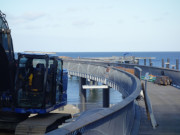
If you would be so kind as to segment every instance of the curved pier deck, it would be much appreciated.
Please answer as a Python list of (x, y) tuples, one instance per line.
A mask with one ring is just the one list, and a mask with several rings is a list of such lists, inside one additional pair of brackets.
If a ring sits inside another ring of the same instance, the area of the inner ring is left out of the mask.
[[(114, 63), (110, 65), (106, 63), (97, 63), (82, 61), (68, 60), (64, 61), (64, 65), (68, 70), (70, 75), (78, 76), (79, 77), (89, 79), (100, 82), (114, 88), (120, 92), (125, 96), (124, 100), (116, 105), (110, 108), (106, 108), (95, 113), (91, 112), (78, 119), (70, 124), (46, 134), (51, 135), (60, 134), (100, 134), (125, 135), (129, 134), (134, 135), (138, 134), (141, 135), (176, 135), (180, 134), (180, 89), (170, 86), (162, 86), (152, 83), (148, 83), (147, 90), (154, 114), (154, 115), (159, 126), (154, 129), (151, 124), (151, 121), (147, 119), (144, 101), (139, 101), (140, 107), (137, 106), (135, 99), (139, 94), (141, 89), (139, 77), (145, 73), (148, 72), (155, 75), (160, 76), (162, 72), (171, 78), (174, 84), (180, 87), (180, 80), (179, 82), (180, 71), (161, 68), (144, 66), (136, 65), (117, 65), (123, 67), (130, 68), (134, 68), (136, 72), (137, 78), (126, 72), (116, 68), (114, 68)], [(148, 101), (148, 107), (151, 112), (150, 105)], [(151, 120), (154, 121), (151, 113)]]
[(180, 133), (180, 89), (170, 86), (164, 86), (155, 84), (148, 82), (147, 84), (147, 88), (148, 94), (152, 104), (152, 106), (156, 120), (159, 126), (155, 129), (151, 126), (150, 120), (147, 120), (147, 117), (144, 105), (144, 100), (143, 102), (141, 101), (139, 102), (141, 107), (141, 121), (140, 126), (139, 135), (179, 135)]

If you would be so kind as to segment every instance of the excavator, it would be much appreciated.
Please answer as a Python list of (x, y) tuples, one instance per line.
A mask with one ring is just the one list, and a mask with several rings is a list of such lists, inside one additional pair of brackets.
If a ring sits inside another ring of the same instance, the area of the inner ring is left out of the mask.
[[(15, 130), (15, 134), (43, 134), (55, 128), (64, 121), (69, 118), (70, 118), (70, 114), (62, 114), (50, 113), (50, 112), (67, 104), (67, 71), (63, 69), (63, 61), (59, 57), (51, 55), (45, 54), (38, 54), (18, 53), (18, 57), (16, 60), (11, 35), (11, 31), (6, 20), (6, 15), (0, 11), (0, 129), (11, 130)], [(30, 116), (31, 114), (37, 114), (31, 118)]]

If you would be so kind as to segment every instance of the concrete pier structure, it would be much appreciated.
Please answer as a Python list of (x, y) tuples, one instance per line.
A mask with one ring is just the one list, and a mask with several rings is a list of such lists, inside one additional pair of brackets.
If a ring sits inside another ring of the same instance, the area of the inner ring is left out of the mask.
[(108, 106), (109, 108), (110, 99), (109, 86), (107, 85), (83, 85), (82, 87), (84, 90), (89, 89), (103, 89), (103, 94), (102, 92), (103, 96), (102, 94), (103, 98), (103, 107), (107, 108)]
[(180, 108), (179, 103), (180, 105), (180, 99), (179, 97), (180, 93), (179, 89), (176, 88), (171, 86), (165, 87), (148, 82), (147, 89), (148, 94), (151, 101), (154, 114), (155, 117), (159, 126), (154, 129), (153, 128), (149, 120), (146, 112), (145, 107), (144, 101), (139, 101), (139, 103), (141, 107), (141, 120), (140, 127), (138, 135), (179, 135), (180, 133), (180, 127), (179, 129), (180, 121)]
[[(135, 69), (135, 74), (138, 78), (135, 77), (135, 76), (113, 67), (109, 68), (106, 63), (101, 64), (96, 62), (89, 64), (89, 62), (85, 63), (80, 61), (79, 63), (72, 61), (64, 62), (68, 70), (69, 67), (69, 74), (94, 80), (113, 88), (121, 92), (125, 98), (123, 101), (109, 108), (100, 108), (84, 112), (82, 116), (76, 121), (57, 130), (54, 134), (63, 134), (72, 134), (76, 133), (81, 134), (103, 134), (124, 135), (128, 134), (151, 135), (165, 135), (179, 135), (180, 131), (179, 124), (180, 126), (179, 111), (180, 113), (179, 102), (180, 104), (179, 96), (180, 92), (177, 88), (170, 86), (161, 86), (147, 81), (147, 88), (148, 96), (151, 101), (154, 114), (155, 119), (156, 117), (157, 124), (154, 124), (154, 129), (152, 126), (151, 121), (147, 118), (144, 102), (140, 97), (139, 104), (134, 100), (138, 99), (142, 87), (139, 85), (141, 84), (139, 80), (141, 76), (136, 73), (141, 73), (141, 71), (136, 71), (136, 69), (141, 68), (143, 76), (146, 72), (156, 75), (162, 75), (162, 73), (170, 77), (173, 82), (173, 86), (180, 88), (180, 80), (179, 82), (180, 72), (178, 71), (169, 69), (129, 64), (120, 63), (118, 66), (121, 66), (129, 68), (139, 67)], [(111, 63), (112, 66), (115, 63)], [(105, 90), (102, 91), (106, 92)]]
[(84, 88), (81, 86), (86, 85), (86, 78), (84, 78), (80, 77), (79, 80), (79, 92), (81, 104), (81, 108), (80, 109), (81, 111), (85, 111), (86, 109), (86, 104), (85, 106), (86, 100), (86, 89), (82, 89)]
[(168, 68), (170, 67), (170, 63), (166, 62), (168, 63), (165, 63), (167, 69)]
[(152, 61), (153, 60), (149, 59), (149, 66), (152, 66)]
[(162, 59), (162, 68), (164, 68), (164, 59)]
[(170, 60), (171, 59), (167, 58), (167, 63), (164, 64), (166, 64), (166, 68), (170, 68)]
[(104, 88), (103, 91), (103, 107), (108, 108), (109, 106), (110, 100), (109, 87), (108, 88)]
[(176, 59), (176, 69), (179, 70), (179, 59)]
[(144, 59), (144, 64), (146, 67), (146, 59)]

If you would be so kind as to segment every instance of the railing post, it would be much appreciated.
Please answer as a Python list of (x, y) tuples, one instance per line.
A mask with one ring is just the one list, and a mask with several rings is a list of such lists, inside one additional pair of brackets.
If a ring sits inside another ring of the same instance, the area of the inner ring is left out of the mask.
[(164, 68), (164, 59), (162, 59), (162, 68)]
[(169, 68), (169, 65), (171, 64), (167, 63), (166, 64), (166, 68)]
[(175, 65), (171, 65), (173, 70), (174, 68), (175, 70)]
[(176, 69), (179, 70), (179, 59), (176, 59)]
[(82, 85), (86, 85), (86, 78), (81, 78), (80, 76), (79, 81), (79, 92), (81, 103), (81, 111), (85, 111), (86, 109), (85, 102), (86, 104), (86, 89), (84, 89), (83, 90)]
[(144, 64), (146, 67), (146, 57), (144, 60)]
[(153, 63), (151, 61), (150, 66), (153, 66)]
[(167, 58), (166, 68), (169, 68), (170, 66), (170, 60), (171, 59)]
[(110, 96), (109, 93), (109, 86), (107, 89), (103, 89), (103, 107), (107, 107), (108, 109), (109, 105)]
[(150, 57), (149, 62), (149, 66), (152, 66), (152, 62)]

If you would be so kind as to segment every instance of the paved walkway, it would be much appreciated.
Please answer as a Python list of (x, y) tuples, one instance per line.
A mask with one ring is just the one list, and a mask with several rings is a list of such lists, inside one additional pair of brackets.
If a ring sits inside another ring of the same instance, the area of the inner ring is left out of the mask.
[(152, 104), (152, 106), (156, 120), (159, 125), (156, 129), (153, 129), (149, 120), (147, 120), (147, 118), (144, 106), (144, 102), (141, 101), (139, 102), (142, 107), (142, 117), (140, 126), (139, 135), (180, 135), (180, 89), (170, 86), (163, 86), (155, 84), (148, 82), (148, 86), (147, 88), (148, 94)]

